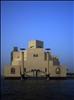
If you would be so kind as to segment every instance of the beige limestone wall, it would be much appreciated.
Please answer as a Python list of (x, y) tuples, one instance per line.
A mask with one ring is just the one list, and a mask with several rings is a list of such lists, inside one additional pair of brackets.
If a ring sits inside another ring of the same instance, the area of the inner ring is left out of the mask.
[[(13, 58), (14, 62), (16, 59), (17, 61), (22, 59), (22, 55), (21, 51), (16, 51), (18, 52), (13, 52)], [(25, 49), (24, 54), (24, 60), (28, 59), (27, 58), (27, 51)]]
[[(20, 77), (20, 66), (15, 66), (7, 65), (4, 69), (4, 77)], [(11, 74), (11, 68), (15, 68), (15, 74)]]
[[(26, 73), (27, 71), (26, 75), (33, 76), (33, 74), (37, 74), (30, 71), (33, 69), (37, 69), (36, 70), (38, 69), (43, 72), (45, 72), (45, 68), (47, 68), (47, 70), (46, 74), (48, 74), (48, 71), (50, 75), (52, 77), (65, 77), (67, 72), (65, 67), (63, 66), (59, 66), (61, 70), (61, 73), (60, 74), (56, 74), (56, 72), (55, 71), (58, 66), (53, 66), (53, 60), (51, 59), (49, 60), (49, 72), (48, 70), (48, 54), (47, 56), (47, 60), (45, 60), (45, 58), (44, 49), (40, 48), (30, 48), (24, 51), (24, 68), (26, 68)], [(4, 76), (8, 76), (11, 77), (12, 76), (13, 77), (20, 76), (20, 65), (21, 67), (21, 72), (23, 75), (23, 70), (22, 57), (22, 53), (18, 51), (19, 52), (14, 52), (13, 54), (13, 58), (12, 65), (5, 67), (4, 72)], [(15, 74), (11, 74), (10, 72), (12, 67), (15, 67), (16, 71), (16, 73)], [(40, 75), (45, 75), (45, 73), (41, 73), (40, 71), (39, 75), (42, 76)], [(34, 57), (34, 54), (39, 55), (36, 57)], [(51, 56), (51, 52), (50, 54), (49, 52), (50, 58), (52, 58)]]
[[(66, 72), (67, 74), (66, 68), (62, 66), (54, 66), (50, 68), (50, 76), (53, 77), (66, 77)], [(56, 74), (56, 68), (58, 68), (59, 67), (61, 71), (60, 70), (60, 74)]]
[[(44, 58), (44, 50), (40, 48), (34, 48), (36, 49), (32, 48), (30, 49), (28, 49), (27, 54), (27, 60), (29, 61), (33, 60), (36, 61), (34, 60), (41, 61), (42, 60), (43, 62)], [(38, 57), (34, 57), (34, 55), (38, 55)]]
[[(22, 52), (16, 51), (18, 52), (13, 52), (13, 58), (12, 65), (20, 65), (20, 63), (22, 60)], [(28, 60), (27, 59), (27, 51), (25, 49), (24, 54), (24, 61)]]

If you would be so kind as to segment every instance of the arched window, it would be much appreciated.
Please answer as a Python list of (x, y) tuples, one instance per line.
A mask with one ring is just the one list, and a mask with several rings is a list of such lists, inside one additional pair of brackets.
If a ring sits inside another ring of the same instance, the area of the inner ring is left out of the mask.
[(57, 68), (56, 69), (56, 74), (60, 74), (61, 71), (59, 67)]
[(15, 74), (15, 68), (11, 68), (11, 74)]

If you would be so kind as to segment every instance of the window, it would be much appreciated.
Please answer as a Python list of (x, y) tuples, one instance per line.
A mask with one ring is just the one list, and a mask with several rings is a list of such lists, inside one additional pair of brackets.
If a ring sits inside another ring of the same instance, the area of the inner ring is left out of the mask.
[(11, 68), (11, 74), (15, 74), (15, 68)]
[(24, 68), (24, 72), (26, 72), (26, 68)]
[(56, 74), (60, 74), (60, 68), (56, 68)]
[(45, 72), (47, 72), (47, 68), (45, 68)]
[(45, 60), (47, 60), (47, 53), (45, 51), (44, 56)]
[(38, 57), (38, 54), (34, 54), (33, 57)]

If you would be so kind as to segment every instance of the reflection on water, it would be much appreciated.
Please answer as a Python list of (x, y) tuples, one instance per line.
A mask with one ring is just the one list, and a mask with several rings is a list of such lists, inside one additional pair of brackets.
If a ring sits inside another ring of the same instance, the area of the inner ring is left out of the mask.
[(1, 84), (2, 83), (1, 89), (2, 87), (2, 100), (74, 100), (74, 80), (2, 80)]

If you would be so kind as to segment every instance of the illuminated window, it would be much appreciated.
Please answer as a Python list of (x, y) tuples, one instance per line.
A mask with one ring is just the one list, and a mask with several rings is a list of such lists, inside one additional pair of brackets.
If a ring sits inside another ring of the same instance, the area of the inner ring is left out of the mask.
[(56, 74), (60, 74), (60, 68), (56, 68)]
[(11, 68), (11, 74), (15, 74), (15, 68)]

